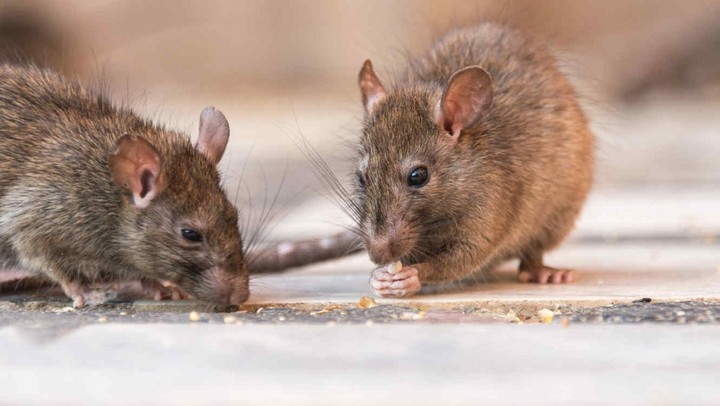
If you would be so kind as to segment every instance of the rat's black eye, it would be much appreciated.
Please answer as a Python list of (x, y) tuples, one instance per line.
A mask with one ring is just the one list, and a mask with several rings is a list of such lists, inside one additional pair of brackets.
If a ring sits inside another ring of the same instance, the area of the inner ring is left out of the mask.
[(356, 174), (358, 184), (360, 188), (364, 190), (365, 188), (365, 181), (363, 176), (362, 173), (358, 172)]
[(184, 239), (194, 242), (201, 242), (203, 238), (201, 234), (198, 232), (194, 230), (190, 229), (181, 229), (181, 233)]
[(407, 180), (409, 186), (414, 188), (418, 188), (423, 186), (427, 183), (429, 176), (428, 169), (424, 166), (418, 166), (411, 170)]

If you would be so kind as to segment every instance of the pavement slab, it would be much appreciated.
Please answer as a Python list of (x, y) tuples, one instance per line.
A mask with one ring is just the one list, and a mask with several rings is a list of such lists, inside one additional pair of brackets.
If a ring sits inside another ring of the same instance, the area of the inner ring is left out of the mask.
[[(375, 307), (358, 308), (361, 297), (372, 296), (367, 282), (372, 265), (364, 254), (287, 272), (252, 278), (250, 302), (236, 311), (193, 301), (172, 302), (124, 301), (76, 311), (63, 296), (0, 295), (0, 403), (11, 405), (103, 404), (384, 405), (544, 405), (565, 404), (616, 405), (720, 404), (720, 232), (717, 144), (716, 106), (690, 105), (678, 115), (699, 123), (694, 127), (668, 124), (656, 119), (676, 107), (658, 106), (627, 113), (642, 119), (617, 124), (610, 132), (624, 136), (601, 140), (597, 186), (567, 243), (546, 257), (550, 266), (578, 269), (580, 280), (575, 284), (559, 286), (516, 283), (513, 262), (459, 284), (429, 289), (413, 299), (375, 299)], [(341, 178), (347, 173), (348, 153), (358, 124), (347, 119), (348, 108), (330, 108), (318, 117), (317, 106), (299, 103), (292, 109), (265, 113), (248, 104), (225, 108), (235, 134), (221, 167), (230, 195), (241, 209), (246, 239), (277, 193), (277, 203), (265, 234), (267, 242), (333, 233), (348, 221), (319, 185), (300, 148), (293, 145), (303, 133)], [(189, 105), (184, 117), (195, 117), (201, 106)], [(538, 316), (541, 309), (552, 311), (552, 320)], [(346, 128), (337, 140), (337, 128)], [(688, 131), (700, 135), (690, 140)], [(700, 112), (706, 120), (694, 120)]]
[(270, 325), (141, 325), (110, 324), (89, 326), (70, 332), (51, 341), (38, 341), (19, 327), (0, 328), (0, 373), (4, 404), (154, 404), (199, 405), (235, 404), (252, 405), (442, 405), (661, 404), (714, 405), (720, 401), (718, 368), (720, 355), (717, 344), (720, 326), (623, 325), (610, 328), (597, 325), (554, 325), (416, 324), (383, 326), (351, 325), (296, 326)]

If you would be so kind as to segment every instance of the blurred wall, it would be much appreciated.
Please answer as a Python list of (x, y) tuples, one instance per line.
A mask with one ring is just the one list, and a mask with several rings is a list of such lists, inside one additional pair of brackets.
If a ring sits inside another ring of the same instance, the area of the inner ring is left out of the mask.
[[(433, 37), (450, 28), (487, 19), (506, 21), (545, 38), (581, 65), (582, 75), (603, 83), (602, 90), (613, 95), (624, 95), (652, 85), (652, 80), (667, 81), (683, 75), (677, 66), (710, 48), (717, 47), (720, 2), (713, 0), (670, 1), (666, 0), (588, 1), (556, 0), (539, 2), (530, 0), (506, 1), (468, 1), (452, 0), (430, 1), (394, 0), (347, 1), (311, 0), (180, 1), (166, 0), (144, 1), (135, 0), (71, 1), (4, 0), (0, 4), (0, 48), (9, 49), (15, 45), (17, 52), (68, 72), (88, 77), (101, 70), (138, 93), (151, 85), (158, 87), (182, 86), (187, 91), (227, 91), (234, 87), (255, 87), (277, 91), (292, 89), (315, 89), (328, 92), (343, 83), (348, 89), (347, 74), (356, 72), (364, 58), (371, 56), (381, 68), (389, 71), (397, 66), (403, 51), (417, 52), (427, 47)], [(712, 77), (712, 72), (695, 73)]]
[[(361, 112), (355, 78), (363, 59), (372, 58), (382, 78), (401, 68), (405, 53), (422, 53), (436, 36), (451, 28), (489, 19), (509, 23), (545, 39), (557, 52), (577, 85), (599, 139), (598, 185), (620, 185), (647, 182), (720, 182), (720, 142), (718, 138), (720, 95), (720, 0), (549, 0), (545, 1), (387, 0), (344, 1), (314, 0), (173, 1), (103, 0), (0, 0), (0, 60), (28, 60), (63, 71), (91, 83), (102, 77), (114, 97), (141, 102), (139, 110), (153, 114), (158, 105), (164, 122), (192, 133), (199, 110), (207, 104), (218, 104), (228, 115), (234, 136), (226, 166), (232, 179), (252, 150), (252, 158), (276, 168), (291, 159), (290, 168), (298, 168), (302, 159), (287, 135), (301, 132), (317, 145), (324, 157), (339, 168), (347, 159), (333, 157), (332, 152), (342, 149), (356, 132)], [(308, 169), (302, 177), (312, 177)]]

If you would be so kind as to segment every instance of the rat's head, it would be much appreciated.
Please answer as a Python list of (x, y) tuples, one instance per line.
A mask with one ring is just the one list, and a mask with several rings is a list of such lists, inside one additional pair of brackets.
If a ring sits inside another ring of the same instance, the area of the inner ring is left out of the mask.
[(228, 200), (220, 185), (220, 179), (216, 166), (224, 153), (229, 137), (229, 126), (223, 114), (209, 106), (202, 112), (198, 142), (194, 147), (185, 139), (166, 133), (154, 138), (158, 145), (154, 146), (143, 137), (126, 135), (118, 139), (116, 151), (108, 160), (114, 182), (124, 190), (126, 203), (121, 220), (120, 244), (125, 258), (139, 269), (146, 277), (173, 282), (194, 297), (208, 301), (241, 305), (248, 297), (248, 275), (245, 265), (236, 209)]
[(475, 158), (471, 151), (473, 140), (464, 132), (479, 120), (492, 103), (492, 83), (489, 74), (477, 65), (457, 71), (443, 88), (439, 85), (428, 85), (405, 87), (387, 92), (373, 71), (370, 61), (366, 61), (359, 75), (359, 84), (366, 113), (356, 171), (356, 192), (360, 209), (360, 226), (370, 257), (374, 262), (382, 264), (397, 260), (407, 263), (420, 263), (427, 257), (436, 255), (460, 242), (454, 231), (467, 215), (468, 208), (476, 204), (466, 190), (473, 187), (482, 188), (482, 180), (467, 167)]

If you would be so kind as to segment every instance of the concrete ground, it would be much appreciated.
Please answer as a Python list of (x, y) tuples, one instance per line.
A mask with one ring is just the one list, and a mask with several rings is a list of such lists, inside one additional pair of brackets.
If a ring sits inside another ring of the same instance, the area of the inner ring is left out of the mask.
[[(74, 311), (63, 297), (0, 296), (0, 398), (3, 404), (164, 404), (328, 405), (627, 404), (719, 404), (720, 400), (720, 229), (717, 151), (720, 143), (709, 141), (716, 117), (695, 123), (691, 129), (702, 142), (688, 143), (665, 122), (655, 125), (651, 108), (634, 113), (647, 119), (614, 126), (611, 132), (628, 134), (624, 148), (602, 147), (598, 185), (569, 242), (547, 257), (548, 265), (578, 269), (580, 281), (567, 287), (516, 284), (512, 262), (474, 282), (405, 300), (381, 298), (360, 307), (361, 297), (372, 295), (366, 282), (372, 265), (364, 255), (253, 279), (251, 301), (234, 313), (196, 302), (130, 302)], [(345, 217), (321, 193), (287, 132), (288, 161), (276, 160), (278, 147), (272, 139), (236, 140), (224, 165), (228, 189), (234, 190), (245, 162), (250, 162), (244, 176), (253, 196), (237, 202), (258, 215), (262, 208), (264, 183), (271, 199), (281, 177), (286, 178), (267, 237), (269, 241), (334, 232)], [(295, 106), (296, 122), (340, 173), (345, 166), (330, 142), (318, 136), (342, 125), (345, 105), (314, 122), (313, 109)], [(275, 125), (285, 132), (286, 126), (264, 121), (271, 117), (237, 107), (228, 114), (234, 131), (262, 133)], [(641, 169), (654, 167), (651, 183), (639, 183)], [(653, 148), (641, 148), (653, 133), (659, 137)]]
[[(330, 405), (623, 404), (717, 404), (720, 400), (720, 348), (720, 250), (713, 215), (712, 191), (698, 189), (675, 194), (657, 192), (653, 204), (647, 206), (627, 193), (596, 194), (571, 241), (549, 257), (549, 264), (577, 268), (582, 278), (568, 287), (516, 284), (511, 264), (475, 284), (406, 300), (377, 299), (372, 308), (358, 308), (360, 297), (371, 294), (366, 283), (370, 264), (363, 255), (254, 280), (252, 301), (237, 312), (216, 313), (214, 308), (198, 302), (147, 302), (123, 303), (77, 311), (65, 299), (6, 296), (0, 302), (0, 378), (3, 404), (165, 404)], [(541, 308), (555, 312), (552, 320), (537, 317)], [(597, 224), (603, 216), (617, 223)]]

